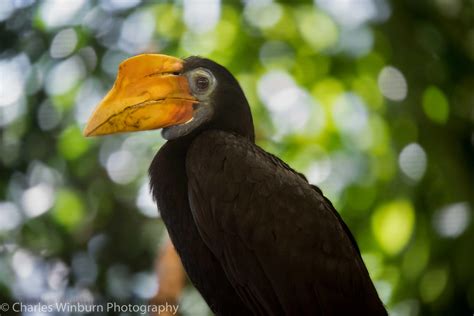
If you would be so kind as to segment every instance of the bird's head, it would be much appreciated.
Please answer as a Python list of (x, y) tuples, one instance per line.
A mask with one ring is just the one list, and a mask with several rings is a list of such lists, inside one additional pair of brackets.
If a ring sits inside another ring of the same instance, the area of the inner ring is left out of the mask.
[(249, 107), (244, 94), (237, 81), (226, 68), (210, 60), (198, 57), (190, 57), (184, 60), (164, 55), (154, 54), (143, 54), (128, 59), (120, 64), (116, 80), (113, 87), (99, 104), (90, 118), (84, 131), (85, 136), (95, 136), (126, 132), (149, 130), (163, 128), (162, 133), (163, 137), (168, 140), (180, 138), (207, 129), (220, 129), (236, 133), (253, 140), (254, 134), (252, 119)]

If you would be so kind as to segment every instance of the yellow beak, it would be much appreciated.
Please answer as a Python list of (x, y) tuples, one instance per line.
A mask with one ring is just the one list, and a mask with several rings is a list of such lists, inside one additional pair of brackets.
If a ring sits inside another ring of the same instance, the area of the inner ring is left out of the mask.
[(84, 132), (84, 136), (95, 136), (126, 132), (156, 129), (184, 123), (192, 119), (193, 111), (193, 104), (198, 102), (191, 94), (186, 77), (179, 75), (183, 68), (183, 60), (165, 55), (153, 54), (144, 54), (127, 59), (120, 64), (117, 77), (113, 87), (95, 109), (86, 126)]

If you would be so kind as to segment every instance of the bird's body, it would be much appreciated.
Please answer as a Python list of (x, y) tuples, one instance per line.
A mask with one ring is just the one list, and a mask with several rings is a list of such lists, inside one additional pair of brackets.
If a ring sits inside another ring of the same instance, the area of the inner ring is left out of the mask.
[(152, 192), (170, 235), (189, 277), (214, 312), (219, 315), (386, 315), (386, 311), (376, 292), (352, 235), (333, 206), (320, 190), (278, 158), (266, 152), (255, 144), (253, 123), (248, 103), (237, 81), (225, 68), (209, 60), (195, 57), (183, 61), (161, 55), (144, 55), (127, 60), (121, 65), (116, 84), (93, 116), (86, 129), (86, 135), (98, 135), (126, 131), (165, 127), (162, 133), (168, 141), (158, 152), (149, 169)]
[(349, 312), (356, 315), (384, 315), (384, 309), (371, 282), (351, 235), (328, 200), (302, 176), (276, 157), (267, 153), (249, 140), (233, 133), (211, 129), (194, 138), (168, 142), (157, 155), (150, 168), (150, 173), (153, 193), (173, 241), (182, 259), (189, 276), (215, 313), (221, 315), (248, 315), (250, 310), (252, 315), (338, 315)]

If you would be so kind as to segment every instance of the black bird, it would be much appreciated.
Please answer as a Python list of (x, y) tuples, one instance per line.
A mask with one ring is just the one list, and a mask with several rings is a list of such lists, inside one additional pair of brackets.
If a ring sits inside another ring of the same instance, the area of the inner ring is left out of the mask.
[(84, 132), (88, 136), (162, 128), (162, 135), (167, 141), (154, 158), (149, 170), (152, 193), (158, 205), (161, 215), (189, 277), (214, 312), (219, 315), (387, 315), (386, 310), (379, 298), (362, 259), (355, 239), (331, 203), (316, 186), (309, 184), (306, 178), (278, 158), (258, 147), (255, 143), (252, 116), (247, 100), (238, 82), (226, 68), (208, 59), (193, 56), (183, 60), (163, 55), (146, 54), (130, 58), (121, 64), (114, 86), (94, 112)]

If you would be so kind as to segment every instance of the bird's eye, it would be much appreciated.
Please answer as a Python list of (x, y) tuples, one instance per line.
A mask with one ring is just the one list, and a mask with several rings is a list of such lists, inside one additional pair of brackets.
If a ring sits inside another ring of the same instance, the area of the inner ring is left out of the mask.
[(208, 89), (210, 83), (208, 78), (204, 76), (197, 76), (197, 78), (195, 80), (195, 87), (200, 91), (204, 91), (207, 89)]
[(186, 75), (188, 78), (190, 86), (194, 94), (200, 98), (206, 98), (212, 93), (216, 86), (216, 80), (212, 72), (204, 68), (200, 67), (187, 73)]

